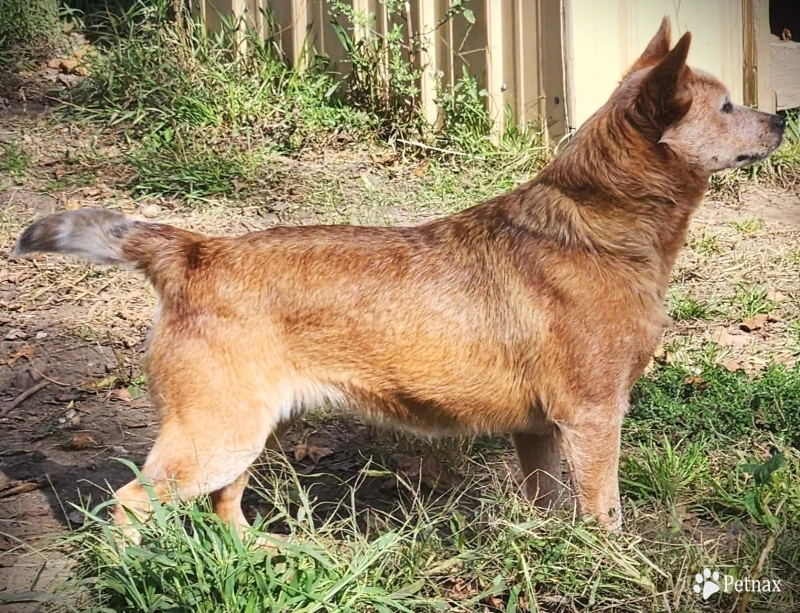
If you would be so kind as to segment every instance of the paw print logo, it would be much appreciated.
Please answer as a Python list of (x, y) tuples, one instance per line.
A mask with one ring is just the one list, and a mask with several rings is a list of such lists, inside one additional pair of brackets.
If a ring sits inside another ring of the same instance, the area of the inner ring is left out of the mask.
[(712, 595), (720, 591), (720, 587), (718, 583), (720, 576), (717, 571), (712, 571), (705, 567), (702, 574), (698, 573), (695, 577), (695, 584), (693, 587), (693, 591), (698, 594), (701, 594), (703, 599), (706, 600)]

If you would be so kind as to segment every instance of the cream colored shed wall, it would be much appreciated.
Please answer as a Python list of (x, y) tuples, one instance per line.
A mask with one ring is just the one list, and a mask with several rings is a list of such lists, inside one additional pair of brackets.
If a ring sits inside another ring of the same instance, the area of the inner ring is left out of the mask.
[(689, 58), (690, 65), (710, 72), (723, 80), (730, 90), (734, 101), (743, 103), (743, 53), (742, 0), (565, 0), (571, 3), (571, 73), (568, 77), (571, 88), (570, 97), (573, 107), (569, 112), (570, 126), (575, 129), (606, 101), (626, 69), (633, 63), (656, 32), (664, 15), (669, 15), (672, 21), (673, 42), (686, 31), (692, 31), (693, 37)]

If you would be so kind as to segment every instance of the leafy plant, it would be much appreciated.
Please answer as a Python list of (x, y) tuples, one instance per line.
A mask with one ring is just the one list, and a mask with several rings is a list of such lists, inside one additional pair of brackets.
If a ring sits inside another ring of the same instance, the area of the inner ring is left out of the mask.
[(375, 15), (355, 10), (352, 6), (340, 0), (331, 0), (330, 5), (333, 29), (345, 50), (344, 69), (341, 81), (333, 86), (340, 94), (344, 103), (378, 118), (381, 136), (392, 140), (397, 136), (406, 136), (419, 133), (423, 128), (423, 120), (419, 111), (419, 79), (423, 71), (416, 61), (422, 49), (420, 33), (408, 33), (406, 22), (407, 12), (406, 3), (395, 0), (389, 0), (383, 4), (389, 29), (383, 33), (378, 32), (375, 25)]
[[(732, 474), (722, 481), (714, 481), (714, 485), (719, 501), (728, 508), (745, 513), (753, 520), (766, 527), (773, 532), (777, 532), (783, 524), (781, 512), (791, 494), (791, 487), (778, 473), (787, 466), (785, 454), (777, 449), (773, 449), (769, 458), (761, 462), (745, 462), (738, 467), (737, 474)], [(743, 484), (738, 475), (747, 475), (751, 478)]]

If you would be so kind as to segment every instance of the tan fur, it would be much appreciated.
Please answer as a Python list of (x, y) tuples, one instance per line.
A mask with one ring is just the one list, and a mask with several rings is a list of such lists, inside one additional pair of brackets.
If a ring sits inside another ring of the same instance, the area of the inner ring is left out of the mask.
[[(259, 456), (269, 437), (303, 411), (328, 400), (361, 411), (371, 418), (426, 434), (497, 432), (512, 433), (531, 497), (548, 506), (558, 497), (561, 450), (566, 454), (581, 510), (612, 529), (620, 527), (618, 472), (620, 433), (630, 390), (656, 348), (668, 319), (663, 305), (672, 267), (686, 236), (691, 214), (702, 200), (711, 171), (767, 156), (780, 143), (783, 125), (773, 116), (737, 106), (727, 113), (727, 92), (716, 79), (687, 67), (688, 34), (670, 51), (667, 19), (661, 29), (610, 99), (533, 181), (507, 194), (453, 216), (414, 228), (284, 227), (233, 238), (213, 238), (162, 225), (113, 221), (113, 229), (102, 241), (104, 255), (121, 243), (119, 258), (144, 271), (158, 289), (159, 307), (147, 359), (152, 398), (161, 409), (161, 431), (142, 471), (160, 497), (190, 498), (211, 492), (217, 513), (238, 526), (246, 525), (239, 504), (250, 464)], [(44, 220), (21, 251), (43, 249), (66, 251), (58, 220)], [(145, 515), (150, 503), (136, 480), (116, 492), (123, 506)], [(127, 522), (123, 507), (117, 507), (116, 520)]]

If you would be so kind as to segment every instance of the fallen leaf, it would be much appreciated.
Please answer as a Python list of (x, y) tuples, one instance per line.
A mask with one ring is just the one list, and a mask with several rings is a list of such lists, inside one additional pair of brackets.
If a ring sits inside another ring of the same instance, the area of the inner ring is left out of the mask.
[(323, 446), (318, 446), (311, 444), (297, 444), (293, 450), (295, 461), (300, 461), (307, 457), (316, 465), (319, 461), (319, 460), (334, 453), (334, 450), (329, 447)]
[(713, 329), (711, 333), (711, 340), (722, 347), (735, 347), (740, 348), (748, 345), (750, 341), (749, 338), (744, 335), (738, 334), (731, 334), (724, 326), (720, 326)]
[(34, 356), (34, 348), (26, 343), (24, 346), (10, 357), (7, 363), (10, 367), (17, 361), (21, 358), (25, 358), (30, 361)]
[(680, 504), (675, 506), (675, 515), (679, 520), (684, 521), (698, 517), (695, 513), (691, 512), (688, 505), (684, 504)]
[(78, 200), (72, 199), (66, 199), (64, 203), (64, 207), (67, 211), (76, 210), (81, 208), (81, 204)]
[(77, 68), (80, 63), (80, 59), (73, 56), (73, 57), (66, 58), (61, 60), (59, 68), (66, 72), (72, 72)]
[(127, 388), (116, 388), (111, 393), (111, 398), (122, 401), (122, 402), (129, 403), (133, 401), (133, 396)]
[(440, 464), (433, 454), (427, 454), (422, 465), (422, 474), (423, 480), (430, 488), (439, 490), (449, 489), (458, 484), (459, 479)]
[(295, 461), (302, 461), (307, 455), (308, 450), (308, 446), (304, 444), (299, 444), (294, 447), (293, 453)]
[(752, 332), (760, 329), (764, 326), (767, 321), (768, 317), (766, 314), (759, 314), (743, 322), (738, 327), (746, 332)]
[(81, 423), (81, 417), (73, 407), (75, 402), (70, 402), (68, 406), (71, 407), (64, 416), (64, 429), (76, 429), (80, 427)]
[(13, 329), (8, 332), (4, 338), (4, 340), (9, 341), (19, 340), (27, 338), (28, 335), (20, 329)]
[(404, 474), (406, 478), (412, 481), (422, 480), (428, 487), (437, 490), (445, 490), (450, 488), (459, 483), (460, 480), (441, 465), (433, 454), (428, 454), (423, 458), (398, 455), (394, 456), (398, 471)]
[(111, 388), (117, 383), (118, 379), (117, 375), (109, 375), (97, 381), (87, 381), (80, 386), (80, 389), (88, 391), (98, 391)]
[(742, 370), (743, 366), (740, 360), (736, 358), (727, 358), (720, 363), (724, 368), (730, 372), (737, 372)]
[(786, 296), (779, 291), (769, 290), (765, 296), (766, 300), (774, 302), (781, 302), (785, 300)]
[(699, 375), (695, 375), (693, 376), (687, 377), (684, 381), (685, 384), (695, 386), (702, 390), (708, 388), (708, 383)]
[(0, 498), (9, 497), (28, 492), (34, 491), (40, 488), (42, 484), (38, 481), (11, 481), (6, 488), (0, 491)]
[(84, 433), (74, 435), (74, 436), (61, 446), (62, 449), (75, 451), (89, 449), (93, 449), (99, 447), (99, 445), (95, 439), (91, 435)]

